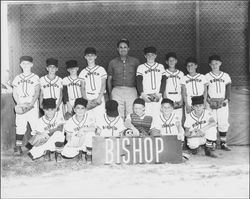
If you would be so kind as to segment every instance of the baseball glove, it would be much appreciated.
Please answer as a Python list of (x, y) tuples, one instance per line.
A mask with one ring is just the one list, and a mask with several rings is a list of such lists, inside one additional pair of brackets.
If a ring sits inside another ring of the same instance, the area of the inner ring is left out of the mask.
[(190, 136), (188, 137), (203, 137), (205, 135), (203, 131), (200, 129), (194, 129), (194, 130), (190, 132)]
[(174, 102), (174, 109), (177, 109), (182, 108), (183, 105), (181, 101), (177, 101), (179, 102)]
[(132, 129), (128, 129), (130, 128), (127, 129), (123, 131), (123, 136), (134, 136)]
[(16, 105), (14, 109), (15, 109), (16, 114), (17, 114), (21, 115), (27, 112), (33, 108), (34, 108), (34, 106), (30, 106), (26, 104), (22, 104), (20, 105)]
[(154, 94), (148, 94), (149, 97), (147, 98), (149, 98), (151, 102), (159, 102), (160, 98), (155, 94), (157, 93), (152, 93)]
[(222, 98), (211, 98), (209, 103), (212, 110), (213, 109), (218, 109), (222, 107), (223, 106), (225, 106), (223, 102), (225, 100)]
[(87, 110), (90, 110), (94, 108), (99, 105), (95, 99), (91, 100), (89, 100), (87, 106)]
[(72, 117), (73, 114), (69, 112), (66, 112), (64, 116), (64, 119), (67, 120)]

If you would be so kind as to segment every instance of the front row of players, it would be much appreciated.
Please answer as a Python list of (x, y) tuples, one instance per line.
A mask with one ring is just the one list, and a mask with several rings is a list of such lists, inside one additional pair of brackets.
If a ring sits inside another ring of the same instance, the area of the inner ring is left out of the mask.
[(187, 140), (187, 145), (194, 155), (197, 153), (200, 146), (205, 146), (205, 155), (212, 157), (217, 157), (214, 153), (217, 136), (216, 122), (210, 112), (204, 108), (204, 96), (194, 96), (192, 100), (193, 111), (188, 115), (184, 123), (184, 130), (178, 117), (174, 112), (174, 102), (168, 98), (164, 98), (161, 102), (161, 113), (155, 118), (145, 114), (145, 101), (138, 97), (133, 104), (133, 113), (128, 116), (125, 122), (119, 115), (118, 110), (118, 103), (113, 100), (107, 101), (105, 106), (106, 112), (98, 117), (94, 116), (93, 112), (86, 109), (88, 101), (83, 98), (76, 98), (73, 109), (75, 114), (66, 121), (56, 110), (56, 100), (51, 98), (44, 99), (42, 106), (45, 114), (38, 120), (37, 125), (32, 132), (31, 138), (26, 146), (29, 150), (28, 155), (33, 160), (44, 156), (47, 160), (51, 159), (51, 152), (54, 152), (56, 161), (62, 158), (72, 158), (77, 157), (80, 161), (84, 156), (88, 164), (92, 161), (92, 136), (141, 136), (177, 135), (177, 139), (181, 140), (184, 143), (185, 136)]

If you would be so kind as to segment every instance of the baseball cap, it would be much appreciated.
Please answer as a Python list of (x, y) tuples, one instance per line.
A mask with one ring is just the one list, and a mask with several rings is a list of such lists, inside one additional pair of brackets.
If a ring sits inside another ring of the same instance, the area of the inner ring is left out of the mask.
[(142, 98), (138, 98), (134, 100), (133, 104), (141, 104), (141, 105), (145, 106), (145, 102)]
[(107, 101), (105, 106), (107, 115), (111, 117), (117, 117), (119, 115), (118, 110), (118, 105), (117, 101), (113, 100), (109, 100)]
[(209, 64), (212, 60), (221, 61), (222, 61), (219, 55), (211, 55), (209, 58)]
[(96, 52), (97, 53), (95, 48), (91, 47), (87, 47), (89, 48), (86, 48), (84, 52), (84, 56), (88, 54), (95, 54), (96, 56)]
[(170, 52), (166, 54), (166, 60), (167, 60), (172, 57), (173, 58), (177, 59), (177, 56), (175, 52)]
[(199, 96), (195, 96), (191, 98), (192, 100), (192, 105), (204, 104), (204, 99), (203, 95)]
[(75, 60), (70, 60), (66, 62), (66, 69), (75, 67), (79, 67), (77, 65), (77, 61)]
[(76, 107), (78, 105), (82, 105), (86, 108), (88, 101), (86, 99), (82, 98), (76, 98), (75, 100), (74, 107)]
[(163, 101), (162, 99), (161, 104), (163, 104), (167, 103), (171, 105), (173, 108), (174, 106), (174, 102), (171, 100), (167, 98), (163, 98)]
[(52, 98), (45, 98), (44, 100), (43, 98), (42, 106), (43, 104), (43, 109), (55, 109), (56, 107), (56, 99)]
[(22, 61), (26, 61), (33, 62), (33, 58), (30, 56), (24, 56), (20, 57), (20, 64)]
[(188, 63), (192, 63), (197, 64), (197, 61), (195, 57), (188, 57), (186, 60), (186, 66)]
[(53, 58), (48, 58), (46, 61), (46, 65), (48, 66), (53, 65), (57, 67), (58, 67), (58, 60)]
[(144, 48), (144, 55), (146, 55), (148, 53), (152, 53), (156, 54), (156, 50), (157, 51), (155, 47), (152, 46)]
[(120, 43), (126, 43), (129, 48), (129, 40), (125, 38), (123, 38), (121, 39), (117, 42), (117, 47), (119, 47)]

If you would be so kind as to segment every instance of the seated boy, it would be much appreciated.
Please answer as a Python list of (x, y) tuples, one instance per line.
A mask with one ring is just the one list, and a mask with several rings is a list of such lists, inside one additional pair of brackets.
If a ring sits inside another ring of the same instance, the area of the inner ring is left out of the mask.
[(29, 142), (26, 146), (26, 147), (31, 150), (28, 152), (28, 156), (33, 160), (38, 158), (42, 156), (46, 153), (46, 156), (45, 156), (47, 160), (51, 160), (50, 155), (50, 153), (56, 151), (56, 148), (61, 146), (62, 148), (65, 138), (65, 137), (63, 133), (63, 128), (64, 120), (63, 116), (59, 113), (57, 112), (56, 107), (56, 99), (50, 98), (46, 99), (43, 99), (42, 105), (45, 115), (40, 118), (37, 122), (36, 128), (31, 132), (32, 137), (29, 141)]
[(64, 132), (66, 133), (66, 137), (67, 143), (64, 148), (61, 154), (66, 157), (69, 158), (73, 158), (78, 155), (78, 160), (82, 160), (82, 156), (83, 152), (86, 152), (86, 148), (85, 137), (86, 133), (90, 133), (94, 134), (95, 130), (95, 119), (91, 113), (86, 111), (86, 107), (88, 102), (86, 99), (82, 98), (77, 98), (75, 101), (74, 106), (74, 110), (75, 114), (68, 120), (66, 122), (64, 126)]
[(151, 131), (151, 135), (155, 136), (160, 135), (177, 135), (177, 139), (184, 141), (184, 130), (181, 125), (181, 121), (179, 117), (174, 113), (174, 102), (171, 100), (167, 98), (164, 98), (161, 103), (161, 110), (160, 108), (161, 113), (157, 117), (153, 118), (152, 128)]
[(193, 154), (197, 154), (199, 146), (206, 144), (205, 145), (205, 155), (215, 158), (217, 157), (213, 152), (214, 148), (212, 143), (216, 142), (217, 136), (216, 123), (212, 115), (209, 111), (205, 109), (204, 102), (204, 97), (202, 96), (194, 96), (196, 97), (192, 97), (192, 108), (194, 109), (191, 113), (187, 115), (184, 125), (185, 129), (185, 135), (187, 138), (187, 144), (190, 149), (191, 149), (192, 153)]
[(149, 136), (149, 131), (151, 127), (152, 121), (153, 120), (152, 116), (146, 115), (145, 114), (145, 102), (143, 99), (139, 98), (137, 98), (133, 103), (133, 113), (129, 114), (127, 117), (125, 121), (125, 127), (132, 130), (133, 132), (133, 136)]

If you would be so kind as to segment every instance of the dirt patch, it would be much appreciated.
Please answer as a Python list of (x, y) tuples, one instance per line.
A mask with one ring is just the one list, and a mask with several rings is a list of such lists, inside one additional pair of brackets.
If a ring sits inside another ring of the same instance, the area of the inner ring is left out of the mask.
[(3, 198), (16, 198), (20, 197), (25, 198), (36, 198), (55, 197), (59, 198), (96, 197), (116, 197), (120, 198), (129, 197), (160, 197), (164, 198), (171, 197), (179, 197), (207, 198), (211, 197), (238, 198), (248, 198), (249, 194), (249, 146), (233, 146), (232, 152), (227, 152), (220, 150), (215, 151), (219, 156), (216, 160), (205, 156), (203, 149), (196, 155), (191, 155), (190, 160), (180, 164), (138, 165), (119, 165), (97, 166), (87, 165), (82, 162), (78, 162), (75, 160), (64, 160), (59, 163), (53, 162), (46, 162), (42, 159), (33, 162), (25, 156), (18, 159), (13, 157), (9, 154), (2, 154), (2, 175), (1, 192)]

